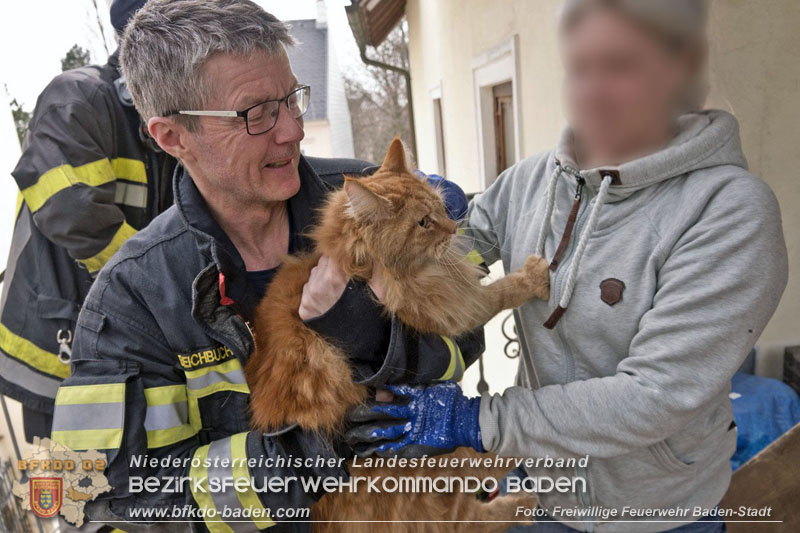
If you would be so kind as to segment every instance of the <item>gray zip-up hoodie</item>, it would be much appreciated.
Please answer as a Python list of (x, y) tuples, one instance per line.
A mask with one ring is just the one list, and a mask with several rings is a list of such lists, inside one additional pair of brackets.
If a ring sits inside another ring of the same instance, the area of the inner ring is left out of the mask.
[[(524, 160), (508, 170), (471, 204), (467, 234), (475, 237), (475, 247), (488, 263), (501, 259), (507, 272), (522, 266), (527, 256), (537, 253), (552, 261), (550, 302), (532, 301), (514, 313), (522, 350), (516, 386), (481, 399), (480, 425), (485, 448), (502, 456), (570, 458), (589, 455), (588, 467), (528, 469), (531, 476), (585, 477), (587, 492), (539, 493), (541, 504), (554, 518), (585, 531), (664, 531), (682, 524), (626, 521), (631, 520), (694, 520), (693, 507), (713, 508), (724, 496), (732, 474), (729, 460), (737, 445), (729, 395), (731, 377), (752, 348), (776, 308), (787, 281), (787, 260), (778, 203), (768, 185), (747, 171), (734, 116), (719, 110), (681, 116), (678, 135), (661, 151), (618, 167), (577, 171), (569, 130), (563, 135), (556, 150)], [(632, 517), (622, 512), (625, 507), (636, 509), (689, 509), (688, 517)], [(570, 518), (555, 507), (587, 513), (588, 517)], [(603, 509), (617, 509), (617, 517), (603, 519)]]

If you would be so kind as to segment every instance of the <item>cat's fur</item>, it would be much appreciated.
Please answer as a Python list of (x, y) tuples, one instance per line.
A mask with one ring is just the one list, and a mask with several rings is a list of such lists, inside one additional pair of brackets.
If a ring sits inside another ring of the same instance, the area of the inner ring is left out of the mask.
[[(533, 298), (548, 298), (549, 290), (547, 263), (540, 257), (530, 257), (522, 269), (487, 285), (480, 284), (478, 269), (453, 249), (453, 238), (457, 225), (449, 219), (442, 200), (436, 191), (409, 171), (402, 142), (394, 140), (380, 170), (372, 176), (356, 180), (347, 177), (343, 189), (332, 193), (312, 236), (316, 246), (313, 253), (286, 259), (256, 312), (255, 329), (256, 347), (245, 368), (251, 392), (251, 419), (254, 427), (267, 432), (296, 423), (306, 429), (334, 436), (340, 430), (346, 411), (366, 398), (367, 389), (353, 382), (346, 354), (304, 325), (298, 314), (303, 287), (321, 254), (329, 256), (349, 278), (368, 280), (377, 275), (384, 280), (385, 294), (382, 299), (385, 309), (418, 331), (455, 337), (479, 327), (503, 309), (514, 308)], [(515, 520), (516, 505), (532, 506), (534, 499), (523, 496), (501, 497), (485, 504), (470, 494), (429, 494), (330, 493), (313, 508), (314, 531), (371, 531), (376, 524), (327, 523), (323, 520)], [(358, 468), (350, 475), (379, 476), (412, 475), (416, 476), (465, 475), (502, 478), (508, 469), (397, 470)], [(502, 531), (511, 524), (477, 524), (431, 523), (427, 524), (381, 524), (381, 529), (440, 531)], [(477, 453), (461, 449), (455, 455)]]

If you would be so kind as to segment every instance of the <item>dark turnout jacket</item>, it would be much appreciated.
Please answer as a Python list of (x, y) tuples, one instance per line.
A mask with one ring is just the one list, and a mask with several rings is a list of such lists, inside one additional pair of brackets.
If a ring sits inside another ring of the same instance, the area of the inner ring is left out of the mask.
[(57, 358), (61, 348), (67, 356), (80, 307), (95, 275), (122, 244), (172, 203), (171, 179), (175, 161), (154, 148), (141, 134), (140, 120), (121, 81), (116, 54), (106, 64), (70, 70), (57, 76), (39, 96), (21, 158), (12, 173), (20, 191), (15, 226), (0, 304), (0, 392), (22, 402), (27, 407), (47, 414), (52, 411), (56, 391), (61, 381), (69, 375), (69, 360)]
[[(220, 480), (245, 477), (259, 488), (267, 477), (347, 476), (330, 444), (293, 426), (269, 435), (248, 428), (249, 389), (242, 370), (254, 345), (248, 324), (257, 300), (240, 255), (213, 218), (188, 173), (180, 168), (175, 179), (175, 205), (127, 242), (100, 273), (88, 295), (78, 321), (71, 375), (60, 388), (56, 401), (52, 438), (76, 450), (96, 449), (106, 451), (108, 462), (106, 474), (113, 489), (86, 507), (92, 520), (147, 520), (141, 510), (162, 510), (161, 520), (169, 520), (175, 506), (186, 506), (209, 517), (206, 526), (212, 531), (230, 531), (218, 523), (223, 515), (251, 508), (270, 510), (271, 517), (230, 525), (237, 531), (253, 531), (279, 523), (283, 508), (307, 508), (321, 495), (292, 482), (280, 492), (213, 490)], [(337, 339), (361, 362), (358, 372), (366, 384), (454, 377), (482, 351), (482, 338), (459, 339), (459, 345), (441, 337), (416, 335), (397, 321), (380, 317), (363, 283), (354, 285), (318, 325), (322, 334), (337, 333), (331, 324), (339, 323)], [(326, 194), (342, 181), (342, 173), (357, 174), (371, 171), (365, 163), (349, 160), (300, 160), (301, 189), (289, 202), (294, 251), (309, 249), (306, 234)], [(177, 491), (159, 490), (153, 492), (130, 490), (129, 478), (154, 476), (163, 481), (171, 476), (196, 480)], [(275, 463), (275, 458), (314, 458), (313, 464)], [(305, 531), (309, 524), (286, 522), (280, 526)], [(158, 464), (138, 463), (136, 458), (146, 456)], [(333, 463), (317, 464), (317, 457), (334, 459)], [(380, 345), (383, 353), (369, 353)], [(169, 457), (168, 465), (157, 461)]]

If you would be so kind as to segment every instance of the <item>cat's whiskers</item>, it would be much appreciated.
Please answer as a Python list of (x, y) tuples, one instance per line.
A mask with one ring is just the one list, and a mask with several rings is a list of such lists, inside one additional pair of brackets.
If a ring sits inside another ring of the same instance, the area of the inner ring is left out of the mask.
[[(438, 261), (441, 266), (444, 266), (447, 271), (452, 273), (462, 281), (467, 284), (474, 282), (468, 278), (463, 268), (459, 268), (464, 265), (465, 258), (463, 255), (459, 255), (448, 248)], [(447, 261), (449, 255), (456, 261)]]
[(440, 262), (439, 264), (445, 268), (448, 272), (452, 272), (454, 278), (458, 278), (465, 283), (470, 283), (470, 281), (462, 271), (455, 266), (451, 264)]
[[(488, 249), (484, 251), (497, 250), (504, 253), (510, 253), (510, 249), (504, 248), (495, 243), (490, 242), (479, 238), (474, 235), (470, 234), (460, 234), (456, 237), (465, 241), (469, 239), (471, 241), (484, 244), (488, 246)], [(473, 250), (474, 246), (473, 246), (468, 247)]]

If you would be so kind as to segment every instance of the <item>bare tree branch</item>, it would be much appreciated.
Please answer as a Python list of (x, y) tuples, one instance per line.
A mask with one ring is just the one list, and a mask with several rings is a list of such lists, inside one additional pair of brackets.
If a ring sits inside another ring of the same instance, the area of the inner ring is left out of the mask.
[[(357, 157), (377, 162), (381, 161), (386, 150), (393, 137), (398, 136), (408, 143), (410, 139), (408, 116), (408, 105), (405, 86), (405, 79), (398, 73), (368, 65), (360, 75), (346, 78), (346, 90), (353, 128), (355, 151)], [(408, 68), (408, 54), (406, 24), (405, 20), (394, 29), (380, 46), (370, 51), (370, 55), (382, 62)]]

